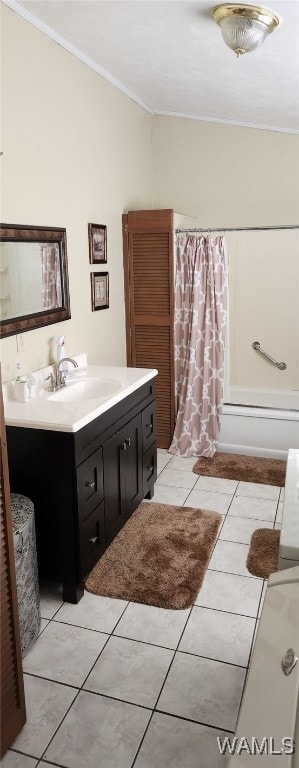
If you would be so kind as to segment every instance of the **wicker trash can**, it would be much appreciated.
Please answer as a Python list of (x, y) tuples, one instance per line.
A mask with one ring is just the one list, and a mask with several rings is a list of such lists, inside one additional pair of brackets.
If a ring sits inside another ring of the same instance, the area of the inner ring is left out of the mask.
[(22, 658), (28, 652), (39, 634), (41, 621), (36, 544), (34, 510), (33, 502), (27, 497), (20, 494), (11, 493), (11, 503), (14, 547), (18, 604), (19, 614)]

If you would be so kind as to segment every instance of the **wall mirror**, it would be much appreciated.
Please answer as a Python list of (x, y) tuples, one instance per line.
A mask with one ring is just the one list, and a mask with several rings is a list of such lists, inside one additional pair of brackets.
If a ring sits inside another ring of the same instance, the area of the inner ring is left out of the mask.
[(66, 229), (48, 228), (17, 225), (0, 224), (0, 338), (34, 329), (71, 318), (68, 279)]

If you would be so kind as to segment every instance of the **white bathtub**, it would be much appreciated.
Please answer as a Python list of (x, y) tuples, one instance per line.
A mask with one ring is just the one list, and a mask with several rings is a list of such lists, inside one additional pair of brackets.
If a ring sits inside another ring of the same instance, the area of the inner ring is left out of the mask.
[(299, 448), (299, 391), (286, 392), (259, 390), (245, 390), (239, 387), (232, 387), (226, 399), (231, 401), (225, 403), (223, 407), (222, 422), (218, 447), (218, 451), (285, 459), (290, 448)]

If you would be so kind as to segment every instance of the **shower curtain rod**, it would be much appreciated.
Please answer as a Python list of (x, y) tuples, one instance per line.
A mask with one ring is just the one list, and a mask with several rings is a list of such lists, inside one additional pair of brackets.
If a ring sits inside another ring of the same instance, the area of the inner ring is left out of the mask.
[(299, 225), (283, 225), (279, 226), (274, 225), (274, 226), (247, 227), (237, 227), (231, 228), (226, 227), (208, 228), (210, 227), (202, 228), (188, 228), (184, 229), (176, 228), (174, 233), (199, 232), (222, 232), (245, 231), (252, 231), (275, 230), (287, 230), (298, 229)]

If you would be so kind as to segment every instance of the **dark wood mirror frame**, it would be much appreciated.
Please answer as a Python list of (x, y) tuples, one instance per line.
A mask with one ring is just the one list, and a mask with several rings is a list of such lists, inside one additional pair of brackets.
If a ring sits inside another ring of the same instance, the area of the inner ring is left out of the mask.
[(24, 242), (47, 243), (57, 243), (59, 246), (61, 278), (62, 298), (62, 305), (57, 308), (34, 313), (8, 319), (0, 320), (0, 338), (1, 338), (31, 330), (69, 319), (71, 318), (68, 278), (66, 231), (64, 228), (40, 227), (6, 224), (0, 224), (0, 242)]

